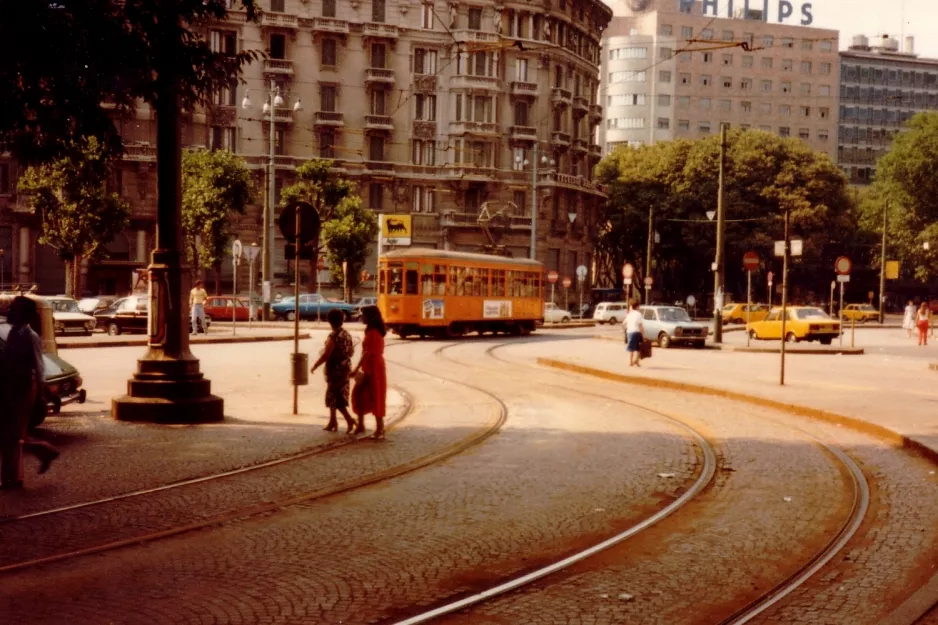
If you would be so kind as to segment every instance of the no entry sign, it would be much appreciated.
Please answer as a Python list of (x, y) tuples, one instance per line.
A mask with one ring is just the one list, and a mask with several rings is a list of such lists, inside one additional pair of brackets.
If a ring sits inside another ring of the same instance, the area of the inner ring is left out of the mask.
[(550, 271), (547, 275), (548, 282), (551, 284), (555, 284), (558, 280), (559, 278), (559, 274), (555, 271)]
[(746, 270), (750, 272), (755, 271), (759, 268), (759, 263), (760, 259), (757, 253), (753, 251), (749, 251), (744, 254), (743, 259), (743, 265)]
[(836, 260), (834, 265), (835, 271), (838, 275), (850, 275), (852, 268), (852, 262), (848, 257), (844, 256), (839, 256)]
[(565, 276), (562, 281), (562, 283), (563, 287), (568, 288), (571, 286), (572, 282), (571, 278), (567, 276)]

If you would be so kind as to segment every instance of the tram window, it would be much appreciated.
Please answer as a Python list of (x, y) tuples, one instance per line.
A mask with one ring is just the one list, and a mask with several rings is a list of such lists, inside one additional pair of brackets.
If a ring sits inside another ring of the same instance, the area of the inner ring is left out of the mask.
[(433, 295), (433, 280), (434, 276), (429, 273), (422, 273), (421, 276), (421, 291), (420, 291), (422, 295)]
[(381, 269), (378, 276), (379, 282), (379, 294), (387, 294), (387, 269)]
[(457, 270), (457, 275), (456, 296), (464, 296), (467, 294), (465, 289), (466, 283), (467, 269), (464, 267), (458, 267)]
[(434, 295), (443, 296), (446, 294), (446, 266), (436, 265), (434, 268)]
[(406, 270), (406, 295), (414, 295), (418, 294), (418, 272), (415, 270)]
[(505, 297), (505, 270), (492, 270), (491, 293), (492, 297)]
[(481, 296), (486, 297), (490, 295), (490, 289), (489, 285), (490, 275), (489, 269), (481, 268), (477, 270), (477, 280), (479, 284), (479, 290), (478, 294)]
[(487, 277), (484, 269), (475, 268), (472, 270), (473, 274), (473, 283), (472, 294), (475, 296), (482, 296), (486, 285), (485, 281)]
[(403, 268), (399, 265), (397, 266), (390, 266), (388, 273), (388, 293), (394, 295), (400, 295), (403, 291)]
[(456, 295), (457, 275), (457, 268), (454, 266), (449, 266), (449, 278), (447, 284), (447, 295), (452, 296)]

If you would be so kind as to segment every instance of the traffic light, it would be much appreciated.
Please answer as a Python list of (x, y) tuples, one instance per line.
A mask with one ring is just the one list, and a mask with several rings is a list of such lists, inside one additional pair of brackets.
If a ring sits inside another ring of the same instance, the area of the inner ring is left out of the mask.
[[(313, 260), (313, 243), (300, 246), (299, 260)], [(297, 258), (296, 249), (296, 245), (292, 243), (287, 243), (285, 247), (285, 260), (294, 260)]]

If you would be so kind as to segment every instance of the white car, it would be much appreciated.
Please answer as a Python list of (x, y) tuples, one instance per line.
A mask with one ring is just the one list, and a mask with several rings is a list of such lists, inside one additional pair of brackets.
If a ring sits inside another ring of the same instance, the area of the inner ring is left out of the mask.
[(628, 302), (604, 302), (597, 305), (593, 313), (593, 319), (600, 324), (608, 323), (615, 324), (623, 322), (628, 312)]
[(45, 298), (52, 308), (54, 333), (58, 335), (77, 333), (88, 335), (92, 334), (96, 325), (96, 319), (80, 311), (77, 300), (62, 296)]
[(571, 321), (571, 312), (559, 307), (554, 303), (545, 303), (544, 308), (544, 323), (567, 323)]

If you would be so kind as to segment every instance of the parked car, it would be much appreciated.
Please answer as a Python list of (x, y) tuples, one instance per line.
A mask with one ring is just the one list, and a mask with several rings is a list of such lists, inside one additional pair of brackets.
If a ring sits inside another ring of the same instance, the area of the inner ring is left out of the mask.
[(544, 304), (544, 323), (569, 323), (571, 320), (571, 313), (551, 302), (549, 302)]
[(730, 323), (743, 324), (750, 322), (761, 321), (769, 314), (770, 308), (764, 304), (754, 303), (749, 306), (748, 317), (747, 314), (747, 303), (732, 303), (724, 306), (721, 312), (722, 320), (723, 324), (732, 324)]
[(95, 313), (98, 326), (108, 334), (114, 336), (127, 332), (146, 332), (148, 327), (148, 296), (131, 296), (116, 300), (109, 308)]
[(78, 305), (80, 311), (85, 314), (93, 316), (97, 312), (101, 310), (105, 310), (110, 307), (117, 298), (113, 296), (97, 296), (95, 297), (89, 297), (79, 300)]
[(627, 302), (603, 302), (598, 304), (593, 312), (592, 318), (600, 324), (608, 323), (613, 324), (619, 323), (624, 320), (629, 311)]
[[(313, 319), (320, 315), (324, 319), (329, 311), (335, 309), (341, 310), (349, 319), (354, 312), (355, 305), (344, 302), (327, 299), (320, 294), (300, 294), (299, 306), (300, 319)], [(271, 310), (278, 320), (285, 319), (291, 321), (295, 319), (295, 302), (291, 296), (271, 305)]]
[[(787, 308), (785, 335), (785, 340), (792, 343), (800, 341), (818, 341), (822, 344), (829, 345), (835, 337), (839, 336), (841, 331), (841, 325), (839, 321), (832, 318), (819, 308), (815, 307), (796, 307)], [(751, 338), (755, 340), (780, 340), (782, 336), (782, 308), (776, 306), (764, 320), (751, 324), (749, 332)]]
[(879, 311), (873, 306), (869, 304), (850, 304), (845, 306), (841, 313), (841, 318), (843, 322), (854, 321), (864, 323), (870, 321), (879, 321)]
[[(30, 428), (38, 427), (50, 412), (54, 414), (59, 412), (62, 406), (71, 403), (84, 403), (86, 399), (86, 391), (81, 388), (83, 382), (76, 368), (59, 357), (55, 354), (44, 352), (43, 357), (45, 372), (45, 397), (38, 397), (30, 421)], [(8, 323), (0, 323), (0, 355), (4, 350), (11, 327)]]
[(45, 298), (52, 308), (53, 316), (53, 326), (55, 335), (73, 334), (77, 333), (89, 336), (94, 331), (96, 324), (95, 318), (82, 312), (79, 308), (77, 301), (71, 298), (61, 296)]
[(708, 326), (693, 321), (685, 309), (677, 306), (655, 306), (640, 306), (643, 317), (644, 338), (651, 341), (656, 341), (660, 348), (668, 348), (675, 344), (691, 345), (696, 348), (703, 348), (709, 332)]
[(358, 320), (361, 318), (361, 314), (362, 308), (369, 306), (373, 306), (377, 305), (377, 297), (363, 297), (356, 301), (354, 305), (355, 308), (350, 318), (350, 319), (354, 320)]
[(210, 296), (206, 302), (205, 307), (206, 317), (221, 321), (231, 321), (234, 313), (236, 321), (250, 321), (250, 311), (249, 298), (238, 296)]

